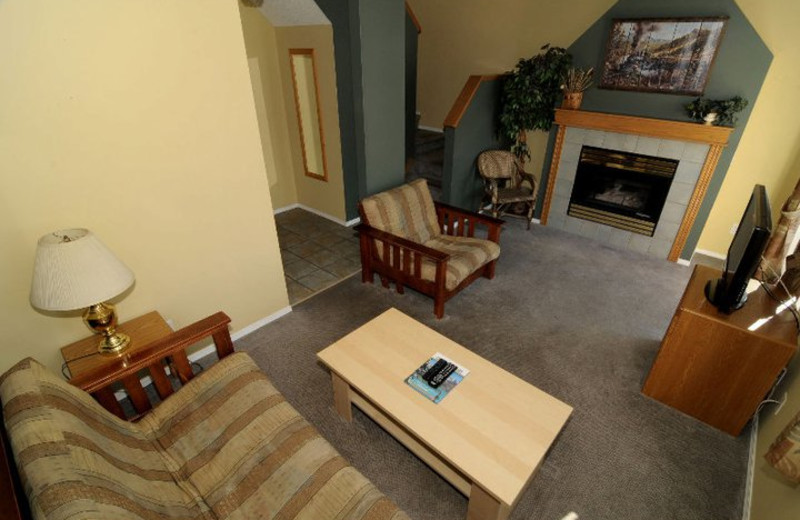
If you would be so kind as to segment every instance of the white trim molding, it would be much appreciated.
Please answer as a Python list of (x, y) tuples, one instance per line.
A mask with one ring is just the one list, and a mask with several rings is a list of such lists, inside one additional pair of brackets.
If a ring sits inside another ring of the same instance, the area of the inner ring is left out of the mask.
[[(250, 334), (272, 322), (292, 312), (292, 306), (287, 306), (272, 314), (248, 325), (237, 331), (231, 335), (231, 339), (235, 341), (244, 337)], [(216, 346), (212, 343), (188, 355), (189, 362), (196, 362), (201, 359), (216, 352)], [(114, 394), (118, 402), (123, 400), (128, 396), (124, 390), (117, 390)], [(150, 376), (145, 376), (139, 380), (143, 388), (153, 383)], [(169, 320), (170, 328), (173, 321)], [(170, 368), (167, 368), (168, 373)]]
[(279, 208), (273, 210), (273, 214), (275, 215), (295, 209), (302, 209), (309, 212), (346, 227), (352, 227), (360, 222), (360, 218), (357, 218), (346, 221), (300, 203), (295, 203), (290, 205)]
[(422, 125), (418, 125), (418, 129), (443, 134), (444, 130), (441, 128), (431, 127)]
[[(272, 314), (246, 326), (232, 334), (231, 335), (231, 340), (236, 341), (250, 334), (272, 322), (292, 312), (292, 306), (287, 306)], [(214, 344), (212, 343), (196, 351), (188, 356), (190, 361), (195, 362), (208, 355), (215, 353), (216, 350)]]
[(702, 254), (702, 255), (722, 260), (726, 260), (726, 255), (712, 251), (708, 250), (699, 249), (695, 249), (692, 256), (694, 256), (694, 254)]

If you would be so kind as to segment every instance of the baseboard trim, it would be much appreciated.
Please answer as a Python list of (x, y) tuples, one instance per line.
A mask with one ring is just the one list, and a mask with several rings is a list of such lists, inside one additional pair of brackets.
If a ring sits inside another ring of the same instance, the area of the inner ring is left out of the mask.
[(273, 210), (273, 214), (276, 215), (295, 209), (302, 209), (309, 212), (346, 227), (350, 227), (360, 222), (360, 218), (353, 219), (348, 221), (338, 218), (316, 209), (300, 203), (295, 203), (290, 205), (279, 208)]
[[(292, 312), (292, 306), (287, 306), (272, 314), (248, 325), (237, 331), (231, 335), (231, 339), (235, 341), (244, 337), (250, 334), (272, 322)], [(216, 346), (212, 343), (187, 356), (191, 362), (196, 362), (203, 358), (216, 352)], [(140, 379), (140, 384), (145, 387), (153, 383), (150, 376), (146, 376)], [(126, 393), (122, 390), (115, 391), (116, 400), (121, 401), (127, 397)]]
[(742, 515), (742, 520), (750, 520), (751, 513), (754, 478), (757, 450), (757, 446), (759, 419), (759, 415), (757, 412), (753, 417), (751, 425), (751, 434), (750, 438), (748, 459), (745, 488)]
[(434, 132), (439, 133), (444, 133), (444, 131), (442, 128), (438, 128), (421, 125), (418, 125), (418, 129)]
[(276, 208), (273, 210), (273, 214), (275, 215), (289, 211), (293, 209), (297, 209), (301, 206), (297, 203), (295, 203), (280, 208)]
[[(248, 325), (237, 331), (231, 335), (232, 340), (236, 341), (250, 334), (272, 322), (292, 312), (292, 306), (287, 306), (272, 314)], [(188, 356), (190, 361), (195, 362), (208, 355), (215, 353), (216, 350), (214, 344), (212, 343), (196, 351)]]
[(713, 251), (700, 249), (695, 249), (692, 255), (693, 256), (696, 254), (702, 254), (702, 255), (722, 260), (726, 260), (726, 255), (718, 253)]

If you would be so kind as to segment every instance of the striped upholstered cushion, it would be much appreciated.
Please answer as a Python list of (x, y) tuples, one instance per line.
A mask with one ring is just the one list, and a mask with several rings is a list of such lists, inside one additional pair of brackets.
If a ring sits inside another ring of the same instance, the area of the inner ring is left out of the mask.
[(176, 472), (198, 490), (218, 518), (247, 518), (358, 519), (366, 518), (399, 520), (407, 518), (365, 478), (347, 463), (287, 402), (246, 354), (236, 353), (224, 359), (168, 399), (142, 420), (169, 459), (174, 462)]
[(198, 519), (213, 518), (202, 499), (189, 486), (177, 486), (159, 451), (139, 426), (121, 420), (106, 411), (87, 394), (69, 385), (37, 362), (29, 358), (19, 363), (4, 375), (0, 387), (4, 416), (14, 455), (34, 518), (39, 519), (107, 519), (171, 518)]
[(407, 516), (352, 467), (285, 401), (246, 354), (238, 353), (225, 358), (161, 404), (135, 425), (114, 418), (87, 395), (66, 384), (33, 360), (25, 360), (7, 374), (0, 385), (0, 393), (14, 451), (36, 518), (103, 519), (175, 518), (222, 519), (273, 518), (319, 520), (408, 520)]
[[(475, 238), (441, 235), (423, 243), (427, 246), (450, 255), (447, 266), (445, 285), (447, 290), (452, 290), (456, 287), (469, 275), (487, 263), (498, 258), (500, 253), (500, 247), (497, 243), (487, 240)], [(421, 276), (424, 280), (435, 281), (435, 264), (428, 260), (423, 260)]]
[(441, 234), (433, 201), (428, 188), (427, 183), (424, 179), (418, 179), (408, 184), (363, 199), (361, 203), (368, 226), (405, 238), (418, 243), (423, 243)]

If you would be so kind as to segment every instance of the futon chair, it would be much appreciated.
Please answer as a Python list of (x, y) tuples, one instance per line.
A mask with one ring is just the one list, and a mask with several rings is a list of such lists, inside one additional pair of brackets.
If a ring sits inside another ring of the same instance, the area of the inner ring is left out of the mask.
[[(425, 179), (419, 179), (407, 184), (363, 199), (359, 205), (361, 224), (354, 228), (359, 232), (363, 282), (372, 283), (375, 272), (379, 275), (384, 287), (388, 288), (390, 280), (394, 282), (398, 293), (403, 293), (405, 285), (434, 298), (434, 314), (439, 320), (444, 316), (444, 303), (479, 277), (494, 278), (496, 260), (500, 255), (499, 237), (503, 221), (433, 201)], [(486, 239), (475, 237), (478, 227), (486, 227)]]
[[(520, 216), (515, 212), (507, 211), (520, 205), (526, 206), (527, 228), (529, 230), (535, 206), (536, 196), (536, 182), (533, 175), (524, 171), (519, 159), (511, 152), (503, 150), (490, 150), (480, 154), (478, 158), (478, 171), (484, 182), (484, 196), (479, 210), (490, 204), (492, 216), (496, 218), (505, 214)], [(527, 182), (528, 186), (523, 185)]]

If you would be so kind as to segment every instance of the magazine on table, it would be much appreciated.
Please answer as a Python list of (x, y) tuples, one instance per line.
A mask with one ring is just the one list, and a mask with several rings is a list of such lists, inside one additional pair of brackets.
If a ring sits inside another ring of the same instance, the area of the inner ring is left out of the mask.
[[(435, 403), (438, 403), (469, 374), (469, 370), (454, 362), (438, 352), (417, 369), (406, 379), (406, 383), (411, 387), (424, 396)], [(423, 377), (426, 372), (436, 364), (439, 360), (443, 360), (448, 363), (452, 363), (456, 368), (439, 386), (435, 388), (428, 383)]]

